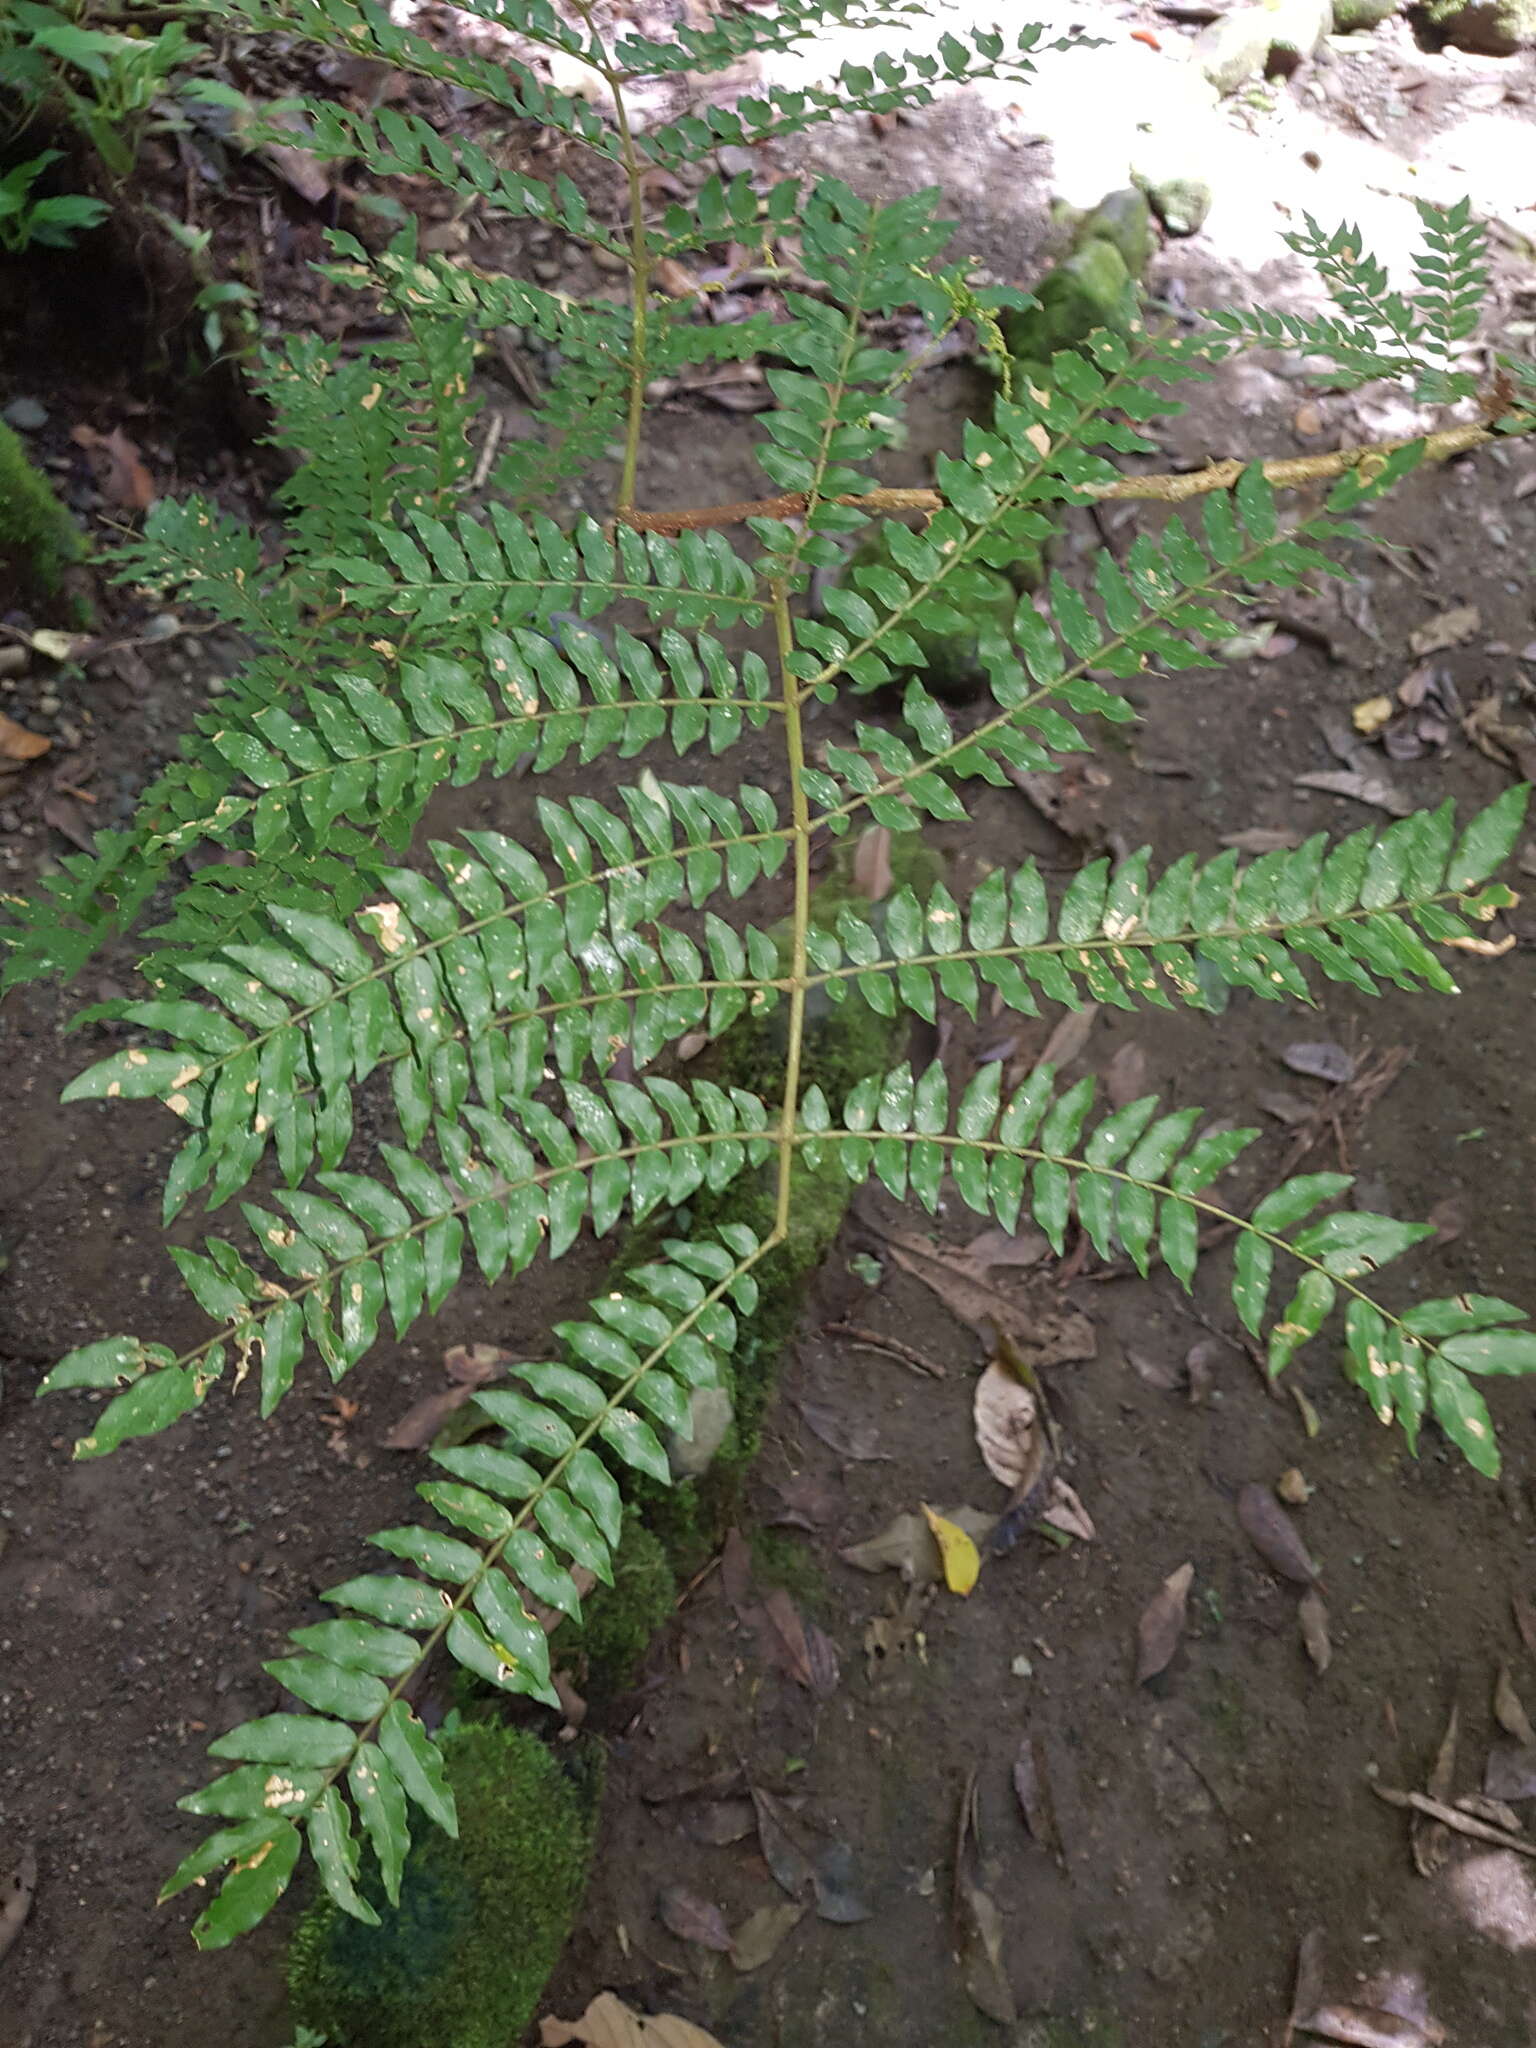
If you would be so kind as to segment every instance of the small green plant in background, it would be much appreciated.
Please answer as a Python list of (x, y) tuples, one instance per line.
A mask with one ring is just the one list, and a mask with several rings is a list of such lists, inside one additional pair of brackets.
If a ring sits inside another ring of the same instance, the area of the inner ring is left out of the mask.
[(54, 100), (115, 182), (122, 182), (133, 169), (145, 136), (156, 122), (167, 118), (156, 107), (172, 83), (201, 53), (186, 24), (172, 20), (151, 33), (130, 35), (89, 25), (89, 7), (77, 8), (75, 15), (37, 0), (12, 0), (0, 29), (0, 90), (8, 91), (26, 112)]
[[(43, 1390), (105, 1393), (75, 1453), (92, 1458), (190, 1415), (221, 1385), (270, 1415), (314, 1357), (335, 1380), (450, 1299), (470, 1265), (492, 1283), (628, 1223), (648, 1226), (648, 1250), (477, 1405), (498, 1437), (435, 1450), (424, 1518), (372, 1536), (391, 1568), (350, 1577), (267, 1670), (296, 1704), (221, 1734), (210, 1753), (230, 1769), (183, 1805), (220, 1823), (168, 1881), (168, 1896), (224, 1876), (194, 1926), (205, 1947), (230, 1942), (272, 1908), (307, 1847), (326, 1891), (310, 1952), (330, 1958), (404, 1903), (403, 1872), (474, 1819), (409, 1690), (439, 1651), (502, 1693), (554, 1703), (546, 1618), (583, 1619), (583, 1586), (612, 1583), (628, 1499), (671, 1481), (668, 1451), (754, 1329), (805, 1190), (870, 1178), (933, 1209), (944, 1195), (1011, 1228), (1030, 1215), (1060, 1252), (1073, 1219), (1098, 1252), (1193, 1283), (1206, 1223), (1230, 1226), (1232, 1304), (1279, 1374), (1339, 1308), (1345, 1372), (1413, 1448), (1429, 1418), (1485, 1474), (1499, 1459), (1479, 1377), (1536, 1370), (1536, 1337), (1518, 1306), (1474, 1294), (1392, 1308), (1375, 1276), (1432, 1230), (1343, 1207), (1347, 1175), (1291, 1178), (1244, 1216), (1214, 1186), (1257, 1136), (1150, 1097), (1106, 1113), (1043, 1066), (1005, 1097), (995, 1062), (954, 1095), (945, 1069), (877, 1058), (836, 1077), (816, 1071), (817, 1018), (853, 1006), (878, 1022), (960, 1005), (1214, 1009), (1230, 990), (1307, 1003), (1317, 982), (1444, 992), (1512, 893), (1493, 878), (1521, 829), (1523, 789), (1460, 824), (1449, 807), (1259, 858), (1093, 860), (1061, 890), (1031, 860), (990, 872), (963, 902), (938, 878), (903, 880), (877, 909), (813, 888), (812, 843), (884, 829), (908, 844), (1012, 766), (1046, 772), (1134, 713), (1117, 681), (1215, 666), (1233, 600), (1327, 575), (1358, 514), (1417, 465), (1536, 425), (1532, 365), (1500, 358), (1483, 420), (1401, 446), (1149, 479), (1116, 466), (1225, 353), (1254, 342), (1322, 356), (1337, 383), (1392, 379), (1439, 403), (1479, 391), (1461, 359), (1483, 299), (1482, 238), (1464, 210), (1430, 211), (1415, 292), (1391, 294), (1350, 237), (1303, 236), (1336, 300), (1316, 321), (1222, 313), (1193, 338), (1149, 333), (1134, 308), (1072, 348), (1039, 347), (1024, 294), (975, 282), (929, 192), (873, 206), (838, 182), (705, 177), (693, 199), (650, 209), (650, 177), (848, 113), (922, 104), (946, 78), (1027, 78), (1040, 31), (986, 32), (635, 132), (626, 91), (645, 74), (725, 72), (747, 52), (910, 8), (796, 0), (657, 42), (531, 1), (474, 8), (591, 74), (608, 107), (550, 89), (525, 64), (446, 51), (351, 0), (239, 0), (231, 20), (363, 52), (556, 130), (620, 187), (622, 228), (564, 176), (545, 184), (397, 109), (306, 108), (315, 147), (562, 230), (628, 266), (630, 303), (584, 302), (422, 253), (407, 233), (377, 256), (338, 234), (330, 274), (381, 294), (399, 331), (361, 355), (295, 338), (259, 359), (280, 442), (296, 451), (282, 556), (206, 502), (160, 503), (120, 573), (213, 614), (259, 650), (119, 833), (103, 833), (11, 921), (9, 980), (77, 970), (107, 936), (137, 932), (147, 992), (85, 1013), (123, 1041), (70, 1085), (69, 1101), (156, 1098), (184, 1131), (164, 1188), (167, 1223), (196, 1203), (231, 1220), (171, 1255), (212, 1330), (183, 1350), (125, 1333), (71, 1352)], [(636, 505), (648, 387), (694, 363), (761, 356), (773, 398), (756, 452), (770, 490), (746, 507)], [(871, 340), (871, 321), (916, 306), (935, 342), (965, 313), (1013, 343), (992, 420), (938, 460), (933, 490), (886, 492), (872, 472), (898, 434), (912, 360)], [(485, 508), (471, 510), (476, 335), (516, 324), (559, 360), (532, 433), (503, 452)], [(403, 857), (435, 791), (603, 760), (619, 765), (614, 794), (539, 796), (522, 834), (473, 828)], [(654, 286), (661, 263), (794, 241), (783, 315), (712, 326)], [(1099, 548), (1077, 578), (1045, 565), (1076, 510), (1113, 495), (1165, 500), (1122, 560)], [(713, 1076), (673, 1056), (691, 1033), (717, 1040), (746, 1015), (783, 1031), (771, 1072)], [(925, 645), (966, 632), (987, 697), (962, 715), (927, 688)], [(615, 442), (620, 479), (604, 518), (551, 516)], [(144, 909), (184, 856), (212, 844), (239, 858), (202, 863), (141, 932)], [(855, 700), (823, 746), (812, 715), (880, 688), (901, 707), (877, 718)], [(1276, 484), (1331, 483), (1324, 510), (1293, 518)], [(732, 760), (748, 737), (777, 772), (744, 780)], [(721, 756), (713, 781), (667, 757)]]
[(16, 255), (33, 244), (68, 248), (83, 232), (99, 224), (109, 211), (104, 201), (80, 194), (44, 195), (34, 190), (50, 164), (60, 159), (60, 151), (49, 150), (15, 166), (0, 178), (0, 250)]

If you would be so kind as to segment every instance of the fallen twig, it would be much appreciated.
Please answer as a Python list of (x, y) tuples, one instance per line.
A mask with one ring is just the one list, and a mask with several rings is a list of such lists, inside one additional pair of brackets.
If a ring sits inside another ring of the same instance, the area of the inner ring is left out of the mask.
[(902, 1342), (872, 1329), (846, 1321), (824, 1324), (822, 1334), (842, 1337), (859, 1348), (869, 1349), (889, 1354), (913, 1370), (932, 1377), (946, 1377), (946, 1370)]
[(1419, 1792), (1398, 1790), (1372, 1782), (1371, 1790), (1388, 1805), (1427, 1814), (1457, 1832), (1512, 1850), (1528, 1857), (1536, 1858), (1536, 1842), (1511, 1833)]

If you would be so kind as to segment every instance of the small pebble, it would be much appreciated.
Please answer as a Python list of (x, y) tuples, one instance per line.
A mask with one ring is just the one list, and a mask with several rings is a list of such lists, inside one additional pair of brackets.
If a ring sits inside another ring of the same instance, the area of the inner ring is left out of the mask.
[(552, 282), (560, 276), (562, 267), (558, 261), (548, 258), (534, 260), (531, 267), (534, 278), (542, 282)]
[(97, 1169), (95, 1163), (87, 1157), (78, 1161), (75, 1168), (76, 1177), (82, 1180), (89, 1180), (95, 1176)]
[(38, 400), (28, 397), (18, 397), (7, 404), (0, 415), (6, 423), (18, 432), (27, 433), (38, 431), (46, 424), (49, 416), (47, 409)]
[(38, 710), (44, 716), (52, 716), (57, 714), (61, 708), (61, 699), (55, 694), (51, 692), (46, 692), (38, 698)]

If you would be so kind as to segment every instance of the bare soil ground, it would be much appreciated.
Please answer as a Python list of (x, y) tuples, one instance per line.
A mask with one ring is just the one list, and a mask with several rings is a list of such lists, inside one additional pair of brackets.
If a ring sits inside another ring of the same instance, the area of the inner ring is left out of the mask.
[[(613, 1761), (592, 1890), (548, 2007), (569, 2014), (601, 1987), (708, 2023), (734, 2048), (1006, 2042), (1013, 2048), (1247, 2048), (1280, 2037), (1299, 1937), (1327, 1930), (1329, 1997), (1426, 2009), (1456, 2048), (1518, 2048), (1536, 2038), (1536, 1889), (1519, 1857), (1462, 1844), (1432, 1880), (1409, 1863), (1405, 1817), (1372, 1797), (1370, 1784), (1420, 1785), (1453, 1700), (1462, 1708), (1458, 1794), (1480, 1784), (1499, 1662), (1536, 1706), (1536, 1651), (1518, 1636), (1511, 1599), (1534, 1593), (1536, 1400), (1518, 1381), (1493, 1387), (1506, 1476), (1482, 1482), (1432, 1435), (1412, 1464), (1317, 1347), (1293, 1373), (1317, 1416), (1268, 1391), (1240, 1343), (1212, 1264), (1192, 1306), (1162, 1279), (1003, 1276), (1025, 1301), (1073, 1301), (1097, 1327), (1097, 1356), (1051, 1374), (1071, 1479), (1097, 1535), (1061, 1551), (1034, 1537), (987, 1567), (968, 1601), (854, 1572), (837, 1553), (919, 1503), (997, 1509), (969, 1423), (981, 1342), (889, 1260), (873, 1290), (846, 1263), (924, 1221), (868, 1200), (824, 1275), (784, 1381), (754, 1488), (765, 1525), (794, 1503), (811, 1526), (780, 1531), (768, 1562), (835, 1646), (841, 1678), (820, 1702), (766, 1660), (738, 1577), (716, 1570), (690, 1594), (633, 1695), (607, 1717)], [(405, 1513), (417, 1472), (378, 1440), (435, 1375), (445, 1345), (484, 1338), (536, 1355), (601, 1261), (597, 1250), (511, 1289), (463, 1289), (444, 1314), (339, 1391), (300, 1391), (265, 1429), (222, 1410), (101, 1464), (68, 1464), (73, 1415), (29, 1395), (58, 1353), (104, 1330), (186, 1328), (155, 1223), (165, 1124), (153, 1109), (58, 1110), (57, 1091), (93, 1049), (62, 1029), (75, 1004), (129, 983), (128, 956), (93, 966), (82, 990), (22, 992), (6, 1004), (0, 1303), (0, 1868), (33, 1841), (42, 1867), (33, 1917), (3, 1964), (5, 2048), (272, 2048), (287, 2039), (278, 1959), (287, 1913), (230, 1956), (202, 1960), (153, 1888), (186, 1844), (173, 1800), (201, 1778), (206, 1741), (271, 1701), (258, 1664), (357, 1561), (359, 1534)], [(1433, 658), (1468, 709), (1491, 696), (1519, 723), (1530, 694), (1536, 504), (1529, 451), (1416, 479), (1374, 524), (1396, 553), (1360, 548), (1356, 584), (1288, 608), (1280, 655), (1140, 691), (1145, 724), (1105, 752), (1096, 825), (1120, 843), (1210, 854), (1234, 832), (1349, 830), (1370, 814), (1292, 779), (1335, 764), (1320, 728), (1409, 674), (1411, 634), (1456, 605), (1479, 609), (1469, 637)], [(1075, 1063), (1101, 1073), (1134, 1041), (1151, 1086), (1270, 1131), (1246, 1190), (1277, 1176), (1295, 1131), (1262, 1098), (1325, 1110), (1313, 1165), (1345, 1155), (1371, 1205), (1446, 1219), (1400, 1284), (1536, 1298), (1530, 1206), (1532, 926), (1515, 913), (1522, 944), (1498, 961), (1468, 960), (1460, 1000), (1357, 1003), (1329, 988), (1313, 1013), (1234, 998), (1221, 1020), (1100, 1014)], [(1374, 180), (1389, 225), (1410, 164), (1449, 165), (1485, 116), (1510, 143), (1503, 209), (1529, 215), (1532, 67), (1423, 54), (1396, 25), (1280, 88), (1272, 116), (1225, 114), (1244, 195), (1220, 185), (1208, 232), (1156, 259), (1153, 291), (1195, 307), (1236, 283), (1271, 298), (1306, 289), (1274, 239), (1302, 150), (1324, 135), (1311, 206), (1324, 219), (1355, 211)], [(72, 766), (0, 784), (0, 854), (15, 888), (91, 823), (114, 821), (239, 649), (184, 635), (133, 647), (84, 674), (33, 667), (0, 679), (0, 708), (52, 734)], [(834, 129), (811, 152), (872, 192), (935, 181), (996, 274), (1027, 283), (1047, 260), (1053, 151), (998, 140), (1016, 118), (971, 95), (885, 134)], [(50, 409), (39, 440), (82, 497), (94, 487), (68, 425), (126, 423), (163, 489), (202, 483), (263, 516), (265, 484), (246, 454), (120, 364), (17, 344), (8, 389)], [(807, 1916), (763, 1967), (747, 1973), (662, 1927), (656, 1897), (670, 1883), (722, 1906), (732, 1927), (781, 1898), (751, 1830), (725, 1841), (746, 1779), (778, 1795), (814, 1857), (845, 1844), (868, 1918), (841, 1926)], [(1238, 366), (1168, 436), (1169, 460), (1312, 449), (1396, 429), (1374, 400), (1323, 400), (1300, 434), (1291, 364)], [(1334, 1661), (1320, 1676), (1301, 1651), (1294, 1600), (1237, 1527), (1235, 1491), (1293, 1466), (1315, 1490), (1298, 1519), (1324, 1574)], [(688, 403), (658, 413), (644, 502), (724, 501), (757, 490), (750, 419)], [(982, 1881), (1000, 1911), (1014, 2022), (978, 2013), (957, 1960), (951, 1895), (957, 1813), (975, 1773)], [(1066, 874), (1083, 852), (1013, 792), (986, 791), (971, 828), (935, 831), (957, 872), (1034, 853)], [(1511, 779), (1450, 721), (1443, 746), (1379, 767), (1414, 801), (1485, 802)], [(1291, 1042), (1327, 1038), (1365, 1059), (1402, 1046), (1402, 1071), (1366, 1116), (1282, 1064)], [(896, 481), (919, 481), (976, 399), (969, 372), (951, 364), (922, 379)], [(1163, 1578), (1188, 1561), (1195, 1571), (1186, 1643), (1163, 1678), (1132, 1685), (1137, 1618)], [(943, 1043), (956, 1074), (997, 1049), (1027, 1067), (1050, 1025), (984, 1017)], [(516, 780), (453, 797), (430, 822), (520, 828), (533, 793)], [(1056, 1843), (1026, 1833), (1011, 1776), (1026, 1741), (1055, 1802)], [(1530, 251), (1502, 243), (1499, 320), (1518, 335), (1536, 296)], [(823, 1329), (851, 1316), (945, 1369), (940, 1380)], [(1201, 1342), (1200, 1401), (1148, 1381), (1127, 1354), (1176, 1371)], [(841, 1457), (805, 1424), (802, 1402), (821, 1408), (876, 1457)], [(1177, 37), (1151, 9), (1104, 12), (1119, 65), (1128, 26)], [(143, 638), (147, 611), (123, 599), (120, 638)]]

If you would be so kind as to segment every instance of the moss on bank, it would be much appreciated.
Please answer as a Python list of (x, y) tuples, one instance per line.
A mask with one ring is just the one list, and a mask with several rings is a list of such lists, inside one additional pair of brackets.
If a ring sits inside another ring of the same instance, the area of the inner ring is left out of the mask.
[[(34, 600), (56, 598), (63, 588), (66, 571), (85, 557), (84, 539), (42, 473), (33, 466), (17, 433), (0, 421), (0, 583), (10, 582), (22, 597)], [(69, 605), (72, 617), (80, 618), (83, 608), (78, 598)]]
[(431, 1826), (418, 1830), (404, 1870), (399, 1907), (387, 1905), (374, 1873), (360, 1885), (381, 1922), (367, 1927), (323, 1897), (306, 1911), (289, 1947), (288, 1976), (293, 2015), (339, 2048), (498, 2048), (521, 2037), (562, 1947), (582, 1896), (600, 1787), (600, 1753), (592, 1749), (580, 1775), (563, 1767), (547, 1744), (525, 1731), (491, 1723), (469, 1723), (444, 1738), (442, 1749), (460, 1820), (457, 1841)]

